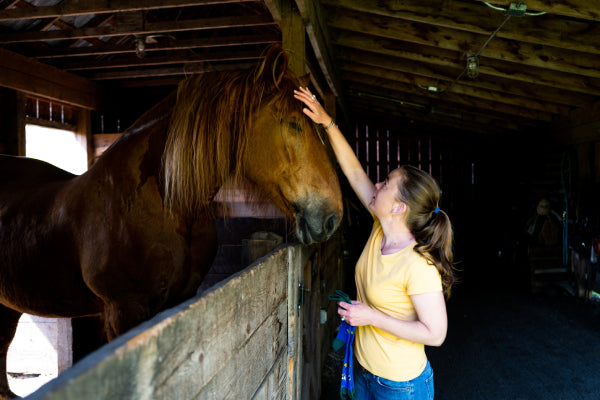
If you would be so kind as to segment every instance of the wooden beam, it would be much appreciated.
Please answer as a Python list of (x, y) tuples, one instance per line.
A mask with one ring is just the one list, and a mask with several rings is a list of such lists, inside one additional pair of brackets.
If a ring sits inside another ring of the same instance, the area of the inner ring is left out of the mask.
[(90, 79), (97, 80), (119, 80), (145, 78), (149, 78), (169, 76), (185, 76), (185, 75), (217, 71), (238, 70), (251, 68), (257, 63), (247, 63), (216, 65), (207, 65), (204, 63), (195, 64), (189, 63), (183, 66), (177, 67), (134, 70), (103, 72), (95, 73), (90, 74)]
[[(370, 64), (377, 59), (376, 65), (393, 65), (390, 69), (401, 70), (405, 72), (414, 72), (415, 62), (434, 66), (436, 72), (445, 76), (446, 84), (457, 77), (459, 72), (465, 67), (459, 52), (424, 46), (352, 32), (348, 32), (336, 38), (333, 43), (337, 45), (336, 53), (340, 57), (350, 61), (354, 58)], [(505, 76), (481, 74), (475, 79), (461, 79), (461, 84), (525, 96), (533, 97), (538, 99), (572, 106), (585, 107), (594, 100), (594, 96), (576, 92), (562, 88), (556, 88), (525, 81), (509, 79)], [(429, 80), (420, 82), (424, 86), (438, 85), (437, 80), (445, 78), (431, 75)]]
[[(434, 69), (428, 69), (426, 64), (415, 65), (403, 60), (384, 58), (377, 56), (373, 57), (365, 52), (355, 52), (351, 55), (341, 54), (339, 58), (340, 69), (350, 72), (355, 72), (403, 82), (411, 85), (418, 91), (426, 91), (430, 87), (434, 87), (438, 90), (429, 91), (430, 94), (441, 96), (444, 90), (448, 89), (453, 93), (466, 95), (500, 102), (557, 114), (567, 115), (571, 112), (572, 106), (550, 101), (542, 101), (528, 93), (523, 91), (518, 95), (511, 91), (497, 90), (499, 88), (485, 88), (473, 81), (467, 79), (457, 82), (451, 87), (452, 80), (440, 74)], [(422, 79), (422, 77), (432, 77), (436, 78), (436, 83), (431, 79)], [(362, 61), (358, 63), (352, 61), (357, 59)]]
[[(600, 10), (597, 3), (595, 1), (585, 0), (564, 0), (558, 1), (536, 0), (527, 0), (527, 9), (534, 12), (538, 11), (556, 15), (560, 15), (574, 18), (600, 22)], [(508, 8), (509, 6), (515, 0), (476, 0), (481, 2), (485, 1), (491, 4)]]
[(335, 64), (331, 56), (333, 53), (330, 44), (330, 40), (328, 36), (328, 30), (326, 26), (319, 2), (312, 0), (296, 0), (300, 13), (305, 21), (306, 31), (317, 61), (331, 91), (339, 100), (342, 109), (344, 109), (344, 100), (340, 95), (341, 86), (337, 79), (337, 72), (335, 69)]
[(84, 28), (65, 30), (58, 30), (38, 32), (29, 32), (7, 33), (0, 34), (0, 43), (30, 42), (73, 39), (77, 39), (131, 35), (138, 35), (186, 31), (263, 26), (272, 26), (277, 25), (270, 16), (265, 16), (258, 15), (254, 16), (209, 18), (194, 20), (159, 22), (147, 22), (144, 24), (118, 24), (114, 26), (109, 26)]
[(0, 10), (0, 21), (47, 18), (94, 14), (137, 11), (170, 8), (198, 6), (248, 2), (257, 2), (257, 0), (198, 0), (194, 1), (178, 0), (82, 0), (73, 2), (63, 2), (59, 4), (51, 6), (43, 6), (32, 8), (17, 8)]
[(271, 14), (274, 20), (277, 24), (281, 26), (282, 13), (283, 1), (286, 1), (284, 0), (264, 0), (264, 2), (266, 6)]
[[(399, 2), (375, 2), (368, 0), (324, 0), (323, 4), (330, 6), (358, 12), (362, 14), (374, 15), (422, 23), (484, 35), (489, 35), (497, 29), (506, 17), (504, 13), (481, 4), (456, 1), (445, 3), (443, 7), (438, 3), (411, 0)], [(600, 26), (592, 22), (578, 21), (558, 17), (539, 16), (514, 16), (496, 33), (498, 38), (509, 39), (529, 43), (591, 53), (600, 54)], [(598, 6), (588, 8), (598, 13)], [(526, 4), (530, 8), (530, 0)]]
[(4, 49), (0, 48), (0, 86), (6, 87), (39, 97), (87, 109), (98, 109), (101, 90), (97, 84), (89, 80), (27, 58)]
[[(185, 50), (201, 48), (230, 47), (248, 45), (256, 45), (269, 44), (281, 41), (280, 35), (272, 32), (262, 34), (239, 36), (231, 36), (208, 38), (167, 40), (163, 42), (146, 44), (146, 53), (150, 53), (154, 51), (162, 51)], [(104, 45), (101, 47), (77, 47), (40, 49), (29, 53), (25, 53), (27, 56), (38, 59), (47, 59), (67, 57), (76, 57), (130, 53), (134, 55), (136, 51), (134, 46), (130, 44), (120, 44), (118, 45)]]
[(291, 69), (297, 76), (304, 76), (306, 72), (306, 50), (304, 25), (302, 19), (297, 10), (294, 6), (291, 0), (282, 1), (281, 17), (282, 45), (288, 55), (288, 62)]
[[(459, 52), (464, 55), (468, 53), (476, 54), (489, 37), (481, 35), (448, 28), (377, 16), (351, 11), (338, 14), (337, 18), (329, 23), (331, 28), (367, 34), (392, 39), (399, 39), (416, 44), (430, 46), (434, 45), (440, 48)], [(600, 55), (588, 54), (550, 47), (525, 43), (517, 43), (511, 40), (495, 38), (485, 48), (481, 54), (480, 65), (484, 65), (486, 58), (517, 63), (528, 66), (592, 77), (600, 78)]]
[(395, 98), (400, 99), (404, 97), (406, 101), (422, 105), (426, 107), (436, 106), (438, 104), (453, 103), (459, 107), (468, 107), (478, 109), (504, 113), (510, 115), (518, 116), (532, 120), (536, 120), (549, 122), (553, 119), (551, 114), (543, 111), (531, 109), (525, 109), (520, 107), (494, 101), (489, 101), (469, 96), (459, 95), (453, 93), (449, 93), (440, 98), (432, 95), (426, 92), (422, 93), (418, 93), (414, 86), (396, 81), (374, 77), (369, 80), (369, 77), (353, 73), (348, 75), (344, 74), (344, 78), (349, 82), (345, 86), (364, 92), (369, 92), (369, 90), (376, 90), (389, 99)]
[(164, 65), (210, 62), (233, 62), (240, 61), (257, 60), (261, 58), (262, 49), (257, 49), (254, 51), (234, 51), (230, 50), (216, 51), (198, 54), (194, 54), (188, 51), (173, 51), (164, 56), (147, 56), (141, 59), (133, 55), (131, 55), (104, 60), (91, 61), (87, 60), (79, 61), (65, 62), (55, 65), (61, 69), (69, 71), (78, 71), (97, 70), (117, 68), (140, 67)]

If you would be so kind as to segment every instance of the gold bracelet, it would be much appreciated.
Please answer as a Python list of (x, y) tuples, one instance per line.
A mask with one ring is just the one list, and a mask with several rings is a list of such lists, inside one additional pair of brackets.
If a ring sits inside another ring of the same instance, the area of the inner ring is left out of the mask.
[(331, 128), (331, 127), (335, 125), (335, 121), (336, 120), (332, 119), (330, 124), (326, 127), (323, 129), (328, 130)]

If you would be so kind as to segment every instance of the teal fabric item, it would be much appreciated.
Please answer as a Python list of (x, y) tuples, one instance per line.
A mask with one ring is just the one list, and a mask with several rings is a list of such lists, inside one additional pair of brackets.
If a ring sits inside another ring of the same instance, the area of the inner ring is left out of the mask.
[[(342, 321), (337, 335), (332, 345), (333, 349), (336, 351), (345, 346), (345, 356), (342, 371), (340, 391), (340, 398), (343, 400), (354, 400), (355, 396), (353, 374), (353, 343), (355, 335), (355, 328), (344, 321)], [(337, 289), (334, 294), (327, 296), (331, 300), (348, 302), (346, 303), (351, 303), (350, 297), (345, 293)]]

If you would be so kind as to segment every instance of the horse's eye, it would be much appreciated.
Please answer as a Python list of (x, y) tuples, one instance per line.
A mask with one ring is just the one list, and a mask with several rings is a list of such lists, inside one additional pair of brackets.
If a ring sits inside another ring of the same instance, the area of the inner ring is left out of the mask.
[(279, 121), (282, 125), (285, 124), (291, 129), (299, 133), (300, 133), (303, 131), (302, 127), (300, 123), (296, 121), (284, 121), (283, 119)]
[(290, 127), (298, 132), (302, 132), (302, 126), (297, 122), (289, 122), (288, 124)]

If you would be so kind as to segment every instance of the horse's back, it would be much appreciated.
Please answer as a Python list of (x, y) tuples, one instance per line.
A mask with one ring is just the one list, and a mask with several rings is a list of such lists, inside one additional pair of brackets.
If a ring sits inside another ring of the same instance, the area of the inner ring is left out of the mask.
[(73, 178), (75, 175), (46, 162), (33, 158), (21, 157), (6, 155), (0, 155), (0, 187), (10, 183), (25, 184), (29, 182), (33, 182), (37, 183), (63, 181)]
[(72, 183), (76, 181), (77, 176), (45, 162), (36, 159), (1, 155), (0, 160), (0, 251), (0, 258), (3, 262), (0, 266), (0, 303), (19, 311), (45, 316), (71, 316), (95, 314), (101, 311), (100, 302), (85, 285), (78, 267), (79, 256), (76, 247), (76, 233), (72, 230), (73, 222), (70, 214), (65, 207), (65, 199), (73, 198)]

